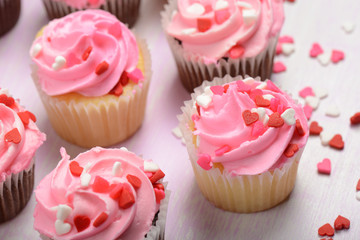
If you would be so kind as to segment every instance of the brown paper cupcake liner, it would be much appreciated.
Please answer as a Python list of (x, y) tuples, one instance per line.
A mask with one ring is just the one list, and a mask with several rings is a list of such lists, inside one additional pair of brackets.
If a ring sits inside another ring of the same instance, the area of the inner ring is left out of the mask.
[[(141, 0), (106, 0), (104, 4), (98, 8), (109, 12), (116, 16), (122, 23), (127, 23), (130, 29), (134, 25), (137, 19), (139, 14), (140, 4)], [(47, 12), (49, 19), (51, 20), (55, 18), (60, 18), (65, 16), (76, 11), (88, 9), (84, 8), (80, 9), (72, 7), (68, 5), (63, 1), (49, 0), (43, 0), (43, 3)]]
[(223, 77), (228, 74), (233, 77), (248, 75), (254, 77), (261, 77), (262, 81), (269, 79), (272, 73), (273, 64), (278, 36), (274, 37), (270, 39), (267, 47), (255, 57), (241, 59), (243, 58), (236, 59), (226, 58), (219, 59), (217, 63), (206, 64), (202, 57), (185, 51), (179, 41), (166, 33), (166, 30), (171, 20), (173, 12), (177, 10), (177, 1), (175, 0), (169, 2), (169, 4), (165, 6), (165, 9), (162, 13), (162, 24), (166, 37), (175, 60), (182, 83), (189, 92), (192, 92), (194, 88), (199, 87), (204, 80), (210, 81), (215, 77)]
[(19, 18), (21, 7), (21, 1), (19, 0), (0, 0), (0, 36), (4, 34), (14, 27), (17, 22)]
[(15, 217), (25, 207), (29, 200), (33, 191), (34, 181), (34, 161), (28, 170), (25, 170), (7, 177), (5, 181), (0, 184), (0, 223), (7, 221)]

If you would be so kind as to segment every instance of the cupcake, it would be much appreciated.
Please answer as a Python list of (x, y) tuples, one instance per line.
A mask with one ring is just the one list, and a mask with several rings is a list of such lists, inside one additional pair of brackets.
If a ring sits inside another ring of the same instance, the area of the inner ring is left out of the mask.
[(187, 148), (198, 185), (204, 196), (216, 206), (225, 210), (244, 213), (262, 211), (275, 206), (285, 200), (289, 195), (294, 187), (299, 161), (308, 137), (307, 120), (300, 105), (270, 81), (261, 82), (250, 77), (243, 80), (239, 77), (233, 78), (228, 75), (223, 78), (216, 78), (211, 82), (206, 81), (192, 93), (192, 100), (186, 102), (182, 108), (183, 114), (179, 116), (180, 128), (185, 139)]
[(6, 33), (11, 29), (14, 27), (17, 22), (20, 15), (21, 4), (21, 0), (0, 0), (0, 36)]
[(278, 36), (284, 20), (282, 0), (248, 0), (244, 1), (234, 0), (208, 0), (204, 1), (176, 0), (170, 0), (162, 15), (162, 25), (175, 60), (181, 80), (185, 88), (191, 92), (205, 80), (211, 80), (215, 77), (222, 77), (228, 74), (234, 77), (240, 75), (260, 76), (264, 80), (270, 78)]
[(140, 4), (141, 0), (42, 0), (49, 18), (51, 20), (55, 18), (60, 18), (65, 16), (76, 11), (90, 9), (101, 9), (109, 12), (114, 15), (122, 22), (128, 24), (129, 27), (132, 27), (135, 23), (137, 19), (139, 14)]
[(36, 119), (34, 115), (20, 106), (18, 101), (11, 97), (6, 90), (0, 88), (0, 177), (0, 223), (4, 222), (13, 218), (25, 207), (33, 191), (34, 179), (34, 156), (36, 151), (45, 140), (45, 135), (39, 131), (35, 123)]
[(144, 40), (138, 40), (128, 28), (109, 13), (101, 10), (88, 10), (72, 13), (63, 18), (52, 21), (40, 31), (31, 48), (30, 53), (35, 63), (32, 67), (32, 76), (51, 123), (55, 130), (61, 137), (70, 142), (83, 147), (108, 146), (124, 140), (134, 134), (141, 125), (144, 118), (147, 94), (151, 76), (151, 61), (148, 49)]
[(43, 179), (35, 190), (37, 204), (34, 213), (34, 227), (41, 235), (42, 239), (64, 239), (68, 240), (75, 239), (85, 239), (89, 240), (96, 239), (108, 240), (113, 239), (135, 240), (140, 239), (164, 239), (165, 222), (169, 195), (162, 182), (164, 174), (154, 162), (146, 161), (123, 148), (119, 149), (105, 149), (97, 147), (80, 154), (74, 159), (70, 161), (65, 149), (61, 148), (62, 159), (54, 170)]

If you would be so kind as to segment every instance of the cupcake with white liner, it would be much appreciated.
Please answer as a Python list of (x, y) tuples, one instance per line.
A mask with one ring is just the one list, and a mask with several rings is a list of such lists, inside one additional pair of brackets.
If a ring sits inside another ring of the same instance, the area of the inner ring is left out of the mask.
[(143, 239), (164, 239), (165, 224), (169, 194), (165, 189), (166, 185), (161, 181), (165, 175), (153, 161), (146, 161), (124, 148), (120, 149), (105, 149), (97, 147), (80, 154), (72, 161), (63, 147), (60, 151), (62, 158), (56, 168), (43, 179), (35, 190), (37, 203), (34, 214), (34, 227), (41, 235), (43, 239), (65, 240), (76, 239), (101, 239), (105, 240), (116, 239), (132, 240)]
[(284, 19), (282, 0), (209, 0), (198, 2), (187, 0), (170, 0), (162, 15), (162, 25), (177, 65), (181, 81), (187, 90), (191, 91), (205, 80), (211, 80), (215, 77), (222, 77), (228, 74), (234, 77), (240, 75), (260, 76), (264, 80), (270, 78), (277, 41)]
[(25, 110), (14, 98), (9, 95), (8, 91), (0, 88), (0, 176), (0, 223), (7, 221), (15, 217), (26, 205), (29, 200), (33, 190), (34, 180), (34, 156), (36, 151), (46, 139), (45, 134), (41, 133), (35, 124), (36, 118), (31, 112)]
[(205, 197), (216, 206), (225, 210), (244, 213), (262, 211), (275, 206), (285, 200), (289, 195), (294, 187), (299, 162), (308, 137), (308, 130), (307, 121), (301, 106), (288, 95), (275, 86), (271, 81), (261, 82), (250, 77), (243, 80), (239, 77), (233, 78), (228, 75), (223, 78), (216, 78), (211, 82), (206, 81), (191, 94), (192, 100), (186, 102), (182, 108), (183, 114), (179, 116), (180, 128), (185, 139), (187, 148), (198, 185)]
[(147, 94), (151, 77), (151, 58), (145, 41), (135, 37), (131, 31), (111, 14), (101, 10), (87, 10), (73, 13), (63, 18), (52, 21), (40, 31), (31, 48), (30, 53), (35, 63), (32, 67), (32, 76), (49, 117), (51, 123), (57, 133), (66, 140), (83, 147), (108, 146), (123, 141), (135, 133), (141, 125), (144, 118)]

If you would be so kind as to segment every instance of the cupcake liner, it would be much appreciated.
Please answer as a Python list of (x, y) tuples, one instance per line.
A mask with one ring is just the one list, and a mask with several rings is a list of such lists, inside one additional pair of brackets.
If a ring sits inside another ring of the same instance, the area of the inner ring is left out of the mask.
[(193, 138), (192, 131), (188, 128), (188, 124), (191, 120), (191, 117), (196, 111), (193, 104), (197, 96), (201, 94), (206, 86), (220, 85), (242, 79), (242, 77), (233, 78), (228, 75), (223, 78), (216, 78), (211, 82), (207, 81), (203, 82), (202, 86), (195, 89), (195, 93), (191, 94), (192, 100), (185, 102), (185, 106), (182, 109), (183, 114), (178, 116), (179, 122), (179, 126), (185, 140), (187, 149), (198, 185), (204, 196), (217, 207), (221, 208), (228, 211), (245, 213), (261, 211), (268, 209), (277, 205), (286, 199), (289, 195), (294, 187), (297, 173), (298, 164), (304, 148), (303, 146), (294, 156), (290, 158), (280, 167), (260, 174), (254, 175), (233, 176), (225, 171), (222, 173), (217, 167), (205, 172), (197, 163), (198, 158), (197, 151), (193, 142)]
[(14, 27), (17, 22), (19, 18), (21, 6), (21, 1), (19, 0), (0, 0), (0, 36), (4, 34)]
[[(129, 27), (132, 27), (135, 23), (137, 19), (139, 14), (140, 4), (141, 0), (106, 0), (104, 4), (98, 8), (109, 12), (116, 16), (122, 23), (127, 23)], [(42, 0), (48, 15), (49, 19), (51, 20), (55, 18), (60, 18), (73, 12), (81, 10), (84, 10), (88, 8), (79, 9), (68, 5), (64, 1), (49, 0)]]
[(151, 69), (151, 58), (145, 40), (137, 40), (141, 52), (143, 57), (144, 67), (144, 74), (145, 80), (141, 83), (134, 85), (131, 95), (122, 94), (119, 98), (111, 95), (100, 97), (88, 98), (89, 101), (68, 101), (56, 96), (52, 97), (43, 92), (38, 82), (37, 71), (37, 66), (32, 64), (32, 76), (42, 101), (48, 114), (49, 119), (53, 127), (60, 137), (70, 142), (83, 147), (106, 146), (112, 145), (120, 142), (126, 139), (135, 133), (141, 125), (144, 119), (147, 95), (152, 74)]
[(29, 168), (22, 171), (18, 173), (9, 175), (5, 180), (5, 181), (0, 183), (0, 223), (7, 221), (13, 218), (25, 207), (29, 200), (33, 191), (34, 181), (34, 158), (31, 163)]
[(172, 0), (165, 6), (165, 10), (161, 13), (162, 17), (162, 24), (166, 37), (175, 60), (182, 83), (189, 92), (192, 92), (194, 88), (200, 86), (203, 81), (207, 80), (211, 81), (215, 77), (223, 77), (228, 74), (232, 76), (232, 77), (248, 75), (254, 77), (260, 76), (263, 81), (270, 78), (272, 72), (273, 64), (278, 36), (269, 39), (268, 45), (264, 50), (254, 57), (233, 59), (229, 58), (225, 59), (219, 59), (217, 63), (213, 63), (207, 64), (202, 57), (185, 51), (179, 42), (173, 37), (167, 34), (166, 30), (171, 20), (173, 12), (177, 9), (177, 0)]

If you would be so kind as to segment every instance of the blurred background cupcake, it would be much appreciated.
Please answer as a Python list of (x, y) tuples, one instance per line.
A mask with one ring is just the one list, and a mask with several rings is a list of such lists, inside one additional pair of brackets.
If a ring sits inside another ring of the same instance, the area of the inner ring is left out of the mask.
[(278, 36), (284, 20), (282, 0), (266, 0), (262, 1), (256, 0), (209, 0), (196, 2), (189, 0), (170, 0), (162, 15), (162, 25), (175, 60), (181, 80), (186, 89), (190, 92), (205, 80), (211, 80), (215, 77), (221, 77), (229, 74), (234, 77), (238, 75), (249, 75), (255, 77), (260, 76), (262, 80), (270, 78), (276, 46)]
[(32, 76), (49, 117), (51, 123), (55, 130), (61, 137), (70, 142), (83, 147), (108, 146), (124, 140), (134, 134), (140, 127), (144, 118), (147, 94), (151, 77), (151, 61), (147, 45), (144, 40), (136, 39), (132, 32), (122, 23), (111, 14), (101, 10), (86, 10), (76, 12), (59, 19), (52, 20), (38, 35), (33, 43), (30, 52), (31, 56), (35, 63), (32, 67)]
[(116, 16), (120, 21), (127, 24), (131, 28), (135, 23), (138, 18), (141, 0), (42, 0), (43, 2), (49, 18), (51, 20), (55, 18), (60, 18), (66, 15), (76, 11), (88, 9), (101, 9), (109, 12)]
[(6, 90), (0, 88), (0, 223), (4, 222), (13, 218), (25, 207), (28, 202), (33, 191), (34, 179), (34, 156), (36, 151), (42, 144), (45, 139), (45, 134), (41, 133), (35, 124), (36, 118), (32, 113), (20, 106), (18, 101), (14, 100)]
[(299, 162), (308, 137), (307, 120), (301, 107), (289, 96), (274, 85), (271, 81), (261, 82), (249, 77), (243, 80), (241, 77), (233, 78), (228, 75), (223, 78), (216, 78), (211, 82), (206, 81), (191, 94), (192, 100), (185, 102), (185, 106), (182, 108), (183, 114), (179, 116), (180, 128), (185, 139), (188, 152), (198, 185), (205, 197), (216, 206), (225, 210), (244, 213), (262, 211), (275, 206), (285, 200), (289, 195), (294, 187)]
[(0, 0), (0, 36), (4, 34), (14, 27), (18, 20), (20, 15), (21, 5), (21, 0)]

